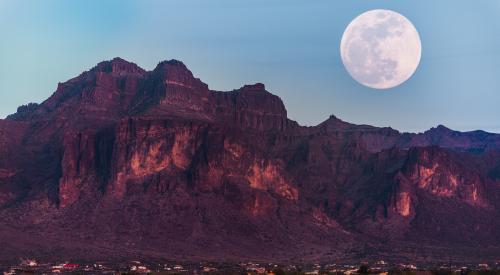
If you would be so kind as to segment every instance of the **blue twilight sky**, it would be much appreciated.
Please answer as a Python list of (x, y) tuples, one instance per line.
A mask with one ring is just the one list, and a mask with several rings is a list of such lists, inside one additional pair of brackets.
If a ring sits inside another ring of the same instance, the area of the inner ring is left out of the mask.
[[(30, 102), (41, 102), (55, 90), (58, 82), (63, 82), (94, 66), (97, 62), (119, 56), (149, 70), (153, 69), (160, 60), (180, 59), (213, 90), (232, 90), (246, 83), (264, 82), (268, 90), (282, 97), (291, 118), (305, 125), (318, 124), (332, 114), (350, 122), (392, 127), (399, 130), (418, 132), (440, 124), (459, 130), (482, 129), (500, 133), (500, 1), (440, 0), (389, 1), (375, 0), (196, 0), (159, 1), (149, 0), (0, 0), (0, 118), (14, 112), (18, 106)], [(422, 60), (414, 76), (401, 86), (386, 91), (374, 90), (360, 85), (349, 76), (342, 64), (339, 52), (340, 39), (345, 28), (354, 17), (368, 10), (378, 8), (389, 9), (399, 12), (411, 20), (419, 32), (422, 42)]]

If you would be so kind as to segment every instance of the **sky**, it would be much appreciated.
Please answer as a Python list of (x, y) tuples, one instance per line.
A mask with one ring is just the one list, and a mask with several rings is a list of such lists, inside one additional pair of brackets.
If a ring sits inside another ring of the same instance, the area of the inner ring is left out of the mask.
[[(340, 1), (324, 0), (164, 0), (0, 0), (0, 119), (14, 112), (18, 106), (31, 102), (42, 102), (54, 92), (59, 82), (63, 82), (91, 68), (101, 61), (121, 57), (151, 71), (161, 60), (177, 59), (183, 61), (194, 74), (215, 90), (233, 90), (246, 84), (260, 82), (265, 83), (267, 90), (281, 97), (291, 118), (303, 125), (316, 125), (327, 119), (332, 114), (348, 122), (388, 127), (407, 132), (421, 132), (441, 124), (453, 129), (465, 131), (480, 129), (500, 133), (500, 19), (500, 1), (436, 0), (393, 1), (351, 0)], [(422, 58), (416, 72), (408, 81), (393, 89), (377, 90), (360, 85), (350, 77), (342, 63), (339, 48), (343, 32), (349, 23), (358, 15), (371, 9), (390, 9), (407, 17), (418, 30), (422, 43)]]

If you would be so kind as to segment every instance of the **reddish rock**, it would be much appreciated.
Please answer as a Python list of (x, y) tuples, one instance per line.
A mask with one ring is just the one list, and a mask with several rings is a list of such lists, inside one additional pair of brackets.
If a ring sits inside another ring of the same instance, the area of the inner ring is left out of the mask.
[(17, 113), (0, 123), (0, 245), (5, 248), (0, 253), (3, 258), (25, 256), (31, 253), (49, 258), (72, 258), (87, 259), (148, 257), (159, 258), (238, 260), (247, 259), (271, 260), (364, 259), (409, 259), (413, 261), (448, 260), (449, 252), (462, 261), (492, 259), (500, 255), (500, 135), (478, 131), (462, 133), (441, 126), (420, 134), (400, 133), (394, 129), (350, 124), (333, 116), (316, 127), (304, 127), (289, 119), (283, 102), (259, 83), (228, 92), (214, 91), (190, 72), (183, 63), (174, 60), (161, 62), (153, 71), (146, 72), (133, 63), (117, 58), (103, 63), (77, 77), (59, 85), (55, 93), (43, 103), (20, 107)]

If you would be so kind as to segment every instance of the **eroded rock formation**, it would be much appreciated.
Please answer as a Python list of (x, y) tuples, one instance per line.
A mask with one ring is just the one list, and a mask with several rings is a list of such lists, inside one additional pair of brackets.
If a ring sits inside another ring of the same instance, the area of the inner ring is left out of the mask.
[(440, 126), (420, 134), (400, 133), (394, 129), (350, 124), (333, 116), (315, 127), (304, 127), (287, 118), (287, 112), (280, 98), (268, 92), (263, 84), (246, 85), (230, 92), (213, 91), (189, 71), (183, 63), (175, 60), (162, 62), (150, 73), (129, 62), (117, 58), (103, 63), (77, 77), (59, 85), (55, 93), (43, 103), (24, 106), (0, 123), (0, 243), (4, 249), (0, 253), (5, 258), (32, 255), (43, 257), (106, 258), (149, 257), (192, 259), (258, 259), (262, 260), (404, 258), (425, 261), (447, 259), (451, 250), (455, 258), (471, 260), (498, 257), (500, 249), (500, 136), (480, 131), (461, 133)]

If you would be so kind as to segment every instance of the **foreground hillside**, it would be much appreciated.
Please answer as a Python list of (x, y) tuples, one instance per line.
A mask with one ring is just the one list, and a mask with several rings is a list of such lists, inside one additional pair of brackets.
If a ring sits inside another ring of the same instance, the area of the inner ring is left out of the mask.
[(439, 126), (421, 134), (400, 133), (392, 129), (349, 124), (333, 116), (315, 127), (304, 127), (289, 119), (281, 99), (267, 91), (263, 84), (248, 85), (229, 92), (214, 91), (195, 77), (180, 61), (163, 61), (152, 71), (146, 71), (131, 63), (117, 58), (102, 63), (77, 77), (59, 85), (55, 93), (43, 103), (26, 105), (0, 123), (0, 259), (10, 260), (25, 256), (53, 259), (129, 259), (134, 257), (194, 260), (202, 259), (235, 261), (244, 259), (282, 261), (389, 259), (421, 262), (494, 260), (500, 258), (500, 136), (480, 131), (461, 133)]

